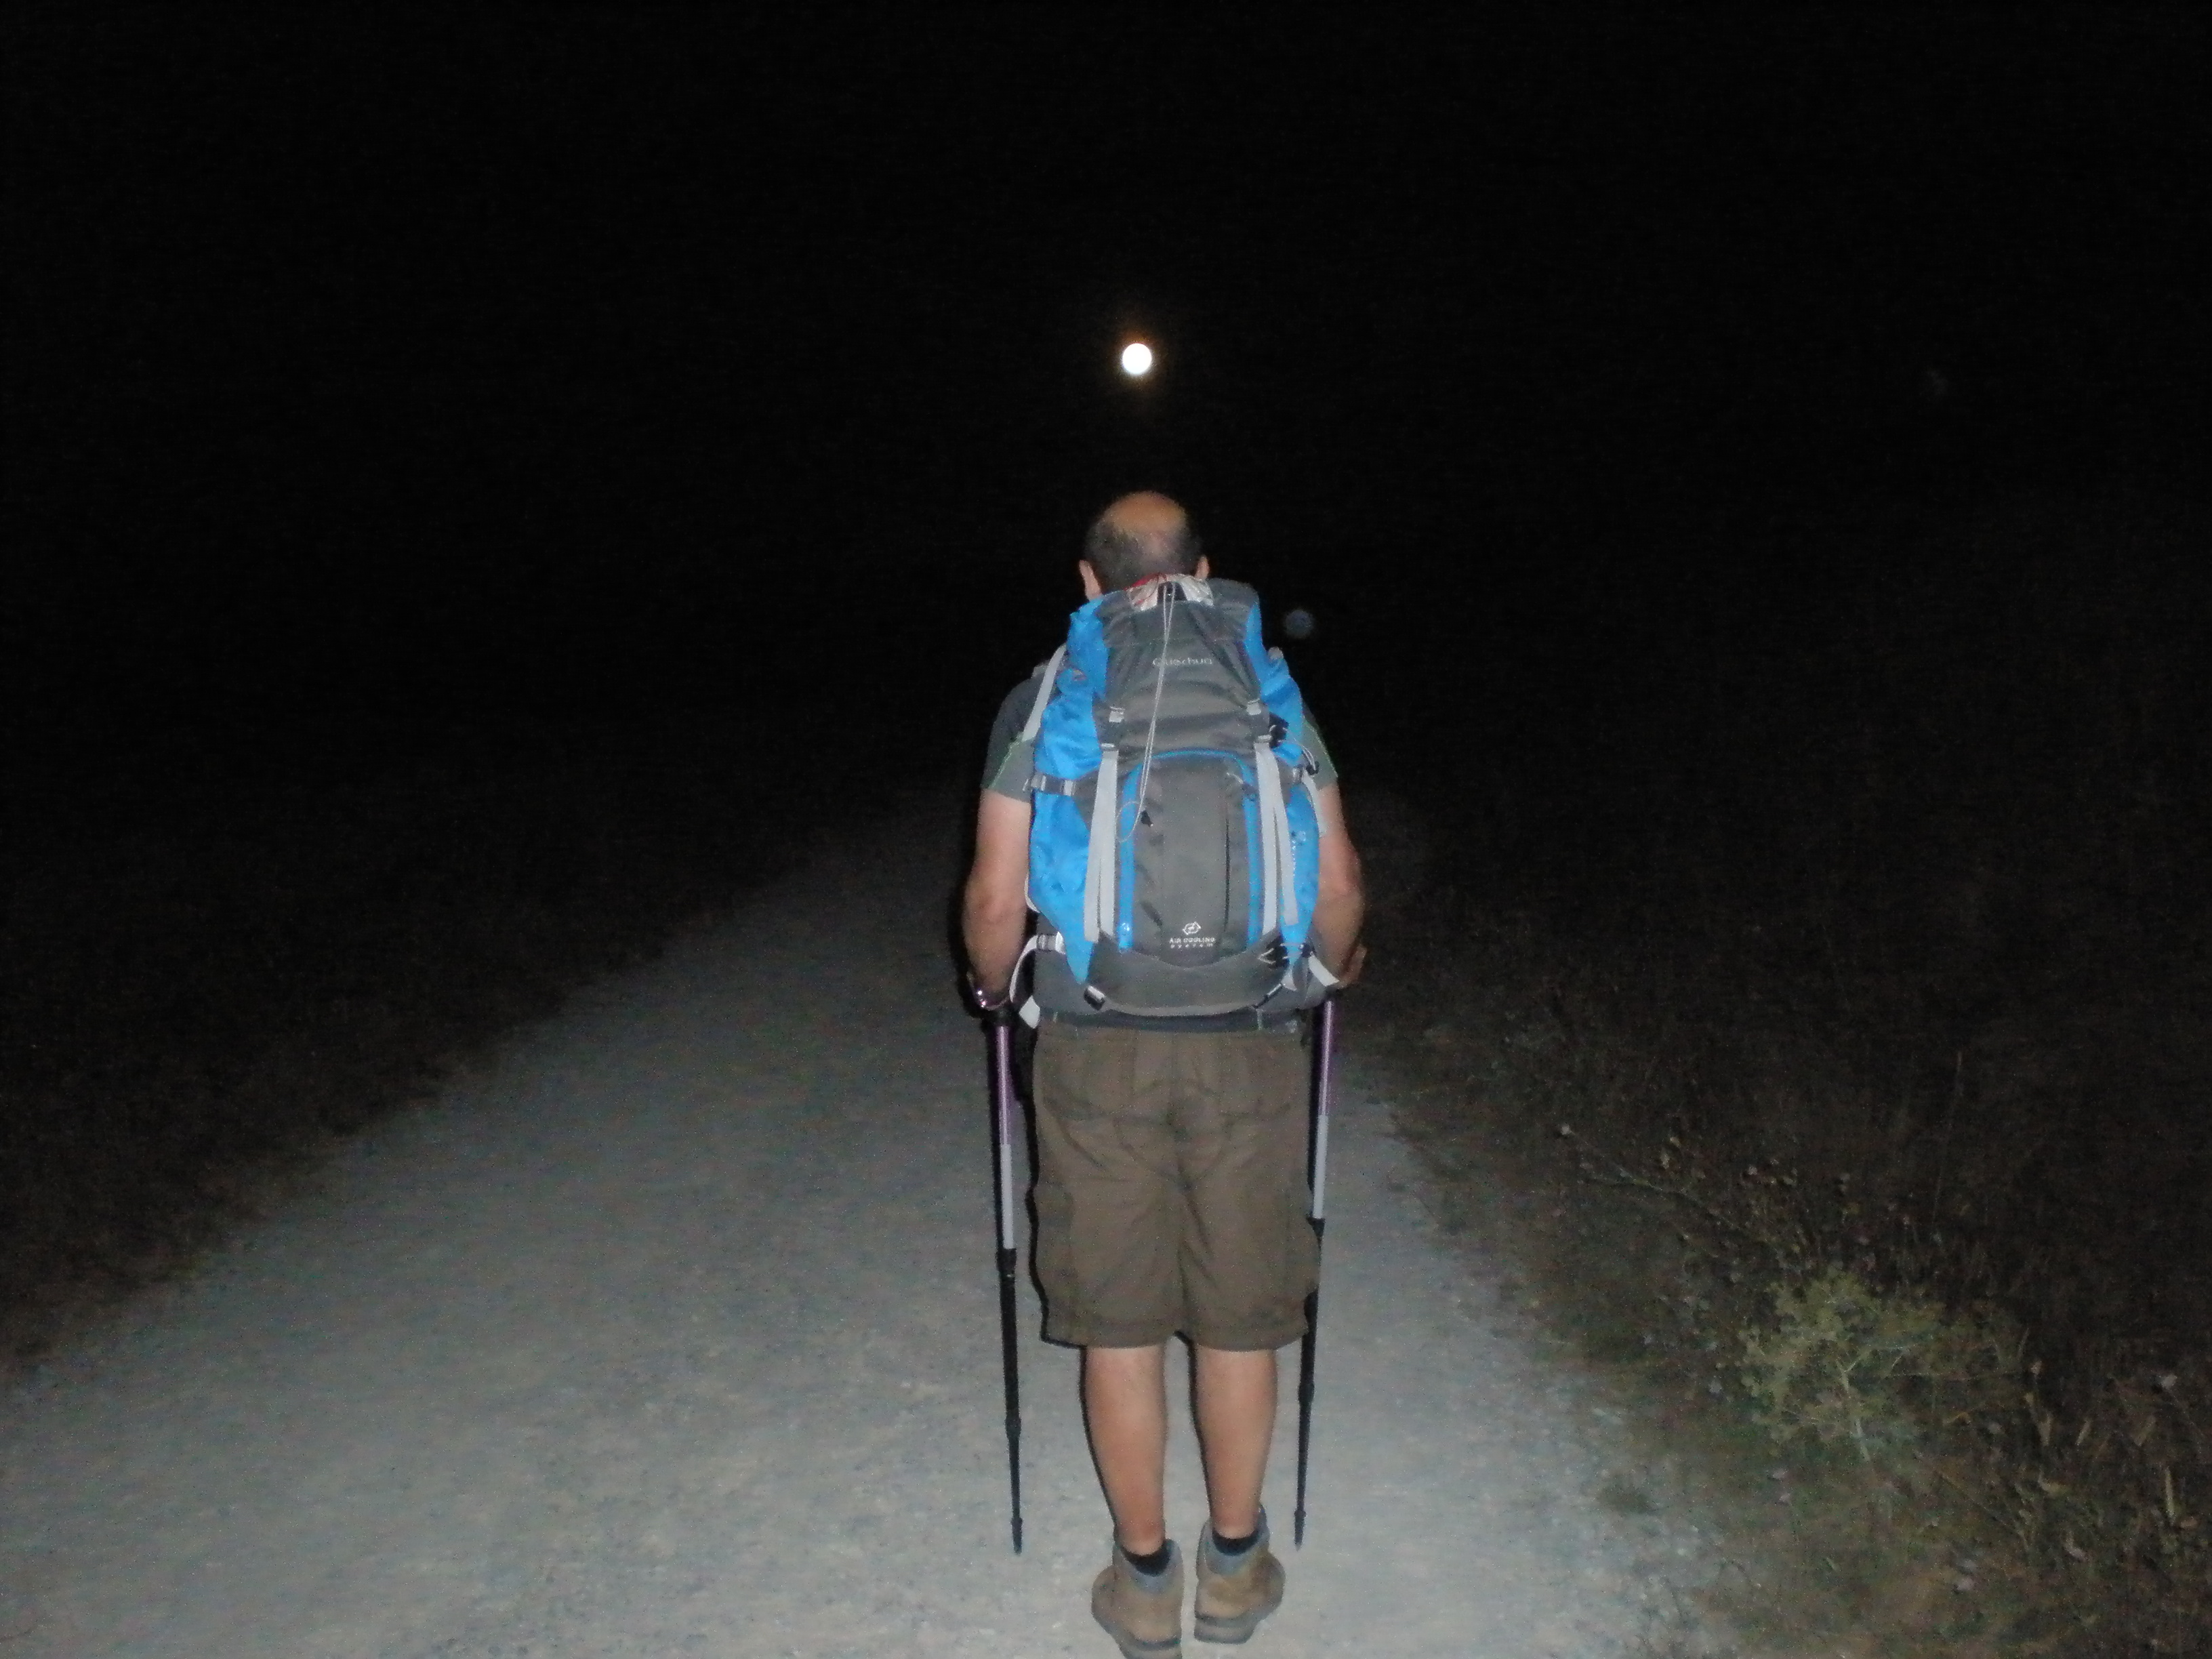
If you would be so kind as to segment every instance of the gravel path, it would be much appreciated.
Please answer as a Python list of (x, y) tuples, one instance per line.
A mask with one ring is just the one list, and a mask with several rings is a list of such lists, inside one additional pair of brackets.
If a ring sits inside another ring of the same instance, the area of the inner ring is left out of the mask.
[[(0, 1652), (11, 1659), (562, 1656), (1091, 1655), (1113, 1659), (1085, 1602), (1108, 1534), (1077, 1419), (1074, 1355), (1038, 1342), (1034, 1298), (1025, 1300), (1027, 1555), (1008, 1554), (981, 1040), (953, 1005), (942, 947), (946, 854), (861, 837), (653, 965), (586, 995), (436, 1100), (355, 1142), (325, 1180), (181, 1286), (154, 1296), (0, 1402)], [(1359, 1055), (1356, 1007), (1333, 1175), (1310, 1533), (1302, 1554), (1287, 1550), (1295, 1363), (1288, 1364), (1272, 1504), (1291, 1574), (1288, 1601), (1248, 1650), (1255, 1655), (1582, 1656), (1632, 1648), (1700, 1553), (1693, 1528), (1664, 1493), (1656, 1516), (1619, 1513), (1630, 1452), (1600, 1393), (1504, 1306), (1487, 1269), (1437, 1234)], [(1170, 1510), (1188, 1542), (1202, 1512), (1194, 1449), (1180, 1401)]]

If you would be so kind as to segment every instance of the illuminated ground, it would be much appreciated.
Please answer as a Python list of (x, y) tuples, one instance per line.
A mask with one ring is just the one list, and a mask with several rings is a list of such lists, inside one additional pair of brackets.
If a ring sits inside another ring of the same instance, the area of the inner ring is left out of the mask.
[[(1008, 1554), (980, 1044), (953, 1003), (941, 945), (948, 855), (877, 840), (836, 849), (818, 868), (511, 1043), (498, 1063), (362, 1140), (319, 1188), (181, 1287), (146, 1299), (111, 1332), (58, 1360), (0, 1406), (0, 1630), (10, 1656), (223, 1656), (223, 1659), (473, 1659), (473, 1656), (1113, 1654), (1085, 1602), (1108, 1536), (1079, 1429), (1072, 1354), (1026, 1341), (1028, 1554)], [(1288, 1554), (1291, 1367), (1271, 1504), (1291, 1565), (1290, 1598), (1249, 1650), (1255, 1655), (1579, 1656), (1618, 1652), (1668, 1627), (1676, 1588), (1705, 1583), (1713, 1565), (1667, 1475), (1639, 1466), (1637, 1501), (1621, 1501), (1626, 1439), (1603, 1396), (1430, 1226), (1412, 1165), (1358, 1062), (1357, 1009), (1334, 1176), (1311, 1531), (1303, 1554)], [(1187, 1425), (1175, 1449), (1170, 1511), (1188, 1541), (1202, 1512)]]

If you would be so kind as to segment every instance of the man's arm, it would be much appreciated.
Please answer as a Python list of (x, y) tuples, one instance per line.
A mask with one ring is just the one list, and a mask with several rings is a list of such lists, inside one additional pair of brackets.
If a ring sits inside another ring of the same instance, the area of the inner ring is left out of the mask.
[(1364, 925), (1364, 883), (1359, 857), (1345, 826), (1339, 788), (1333, 784), (1316, 789), (1314, 797), (1320, 831), (1317, 895), (1311, 932), (1316, 948), (1324, 963), (1346, 986), (1358, 981), (1367, 953), (1359, 938)]
[(963, 935), (975, 984), (984, 995), (994, 1001), (1006, 998), (1028, 927), (1027, 886), (1030, 805), (1026, 798), (1016, 799), (986, 790), (981, 793), (977, 817), (975, 856), (963, 890)]

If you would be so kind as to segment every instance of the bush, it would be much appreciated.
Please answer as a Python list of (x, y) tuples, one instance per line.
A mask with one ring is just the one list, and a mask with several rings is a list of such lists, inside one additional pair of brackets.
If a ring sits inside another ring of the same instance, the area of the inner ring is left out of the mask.
[(1778, 1441), (1807, 1433), (1823, 1443), (1848, 1443), (1864, 1463), (1919, 1449), (1940, 1418), (1929, 1404), (1940, 1395), (2009, 1383), (2021, 1374), (2017, 1339), (1992, 1321), (1949, 1314), (1934, 1298), (1906, 1291), (1878, 1291), (1850, 1270), (1831, 1267), (1801, 1284), (1779, 1284), (1773, 1291), (1773, 1322), (1746, 1332), (1743, 1340), (1743, 1382), (1760, 1419)]

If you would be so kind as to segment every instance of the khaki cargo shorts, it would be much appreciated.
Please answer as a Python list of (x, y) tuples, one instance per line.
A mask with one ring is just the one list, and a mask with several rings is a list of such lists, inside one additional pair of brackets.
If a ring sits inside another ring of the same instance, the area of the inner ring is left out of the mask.
[(1047, 1023), (1039, 1034), (1033, 1074), (1038, 1148), (1036, 1270), (1045, 1298), (1047, 1340), (1071, 1345), (1133, 1347), (1157, 1345), (1179, 1332), (1202, 1346), (1244, 1351), (1274, 1349), (1304, 1334), (1304, 1299), (1317, 1282), (1318, 1248), (1307, 1218), (1308, 1055), (1295, 1030), (1177, 1033)]

